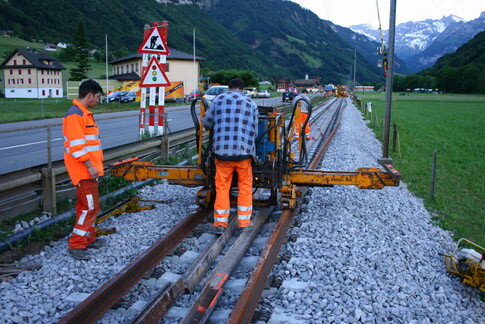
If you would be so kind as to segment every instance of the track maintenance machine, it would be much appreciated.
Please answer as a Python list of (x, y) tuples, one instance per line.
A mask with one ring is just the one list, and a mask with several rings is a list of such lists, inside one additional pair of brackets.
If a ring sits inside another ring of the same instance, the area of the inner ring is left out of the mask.
[[(447, 271), (461, 278), (463, 283), (473, 287), (477, 288), (482, 292), (482, 296), (485, 297), (485, 248), (475, 243), (464, 238), (461, 238), (457, 243), (454, 250), (451, 254), (441, 254), (444, 258)], [(466, 243), (474, 248), (474, 249), (464, 247), (461, 243)]]
[[(294, 129), (299, 118), (301, 103), (301, 98), (289, 112), (277, 107), (268, 107), (258, 106), (259, 113), (258, 132), (256, 147), (256, 157), (253, 167), (253, 189), (263, 188), (269, 189), (271, 193), (268, 199), (253, 202), (255, 206), (264, 206), (280, 204), (283, 209), (295, 209), (300, 192), (297, 186), (310, 187), (330, 187), (336, 185), (355, 185), (361, 189), (380, 189), (386, 186), (399, 186), (400, 173), (390, 164), (384, 165), (385, 171), (374, 168), (360, 168), (353, 172), (341, 171), (307, 170), (308, 156), (304, 135), (297, 141), (293, 139)], [(199, 98), (192, 103), (191, 112), (196, 131), (196, 144), (198, 152), (197, 166), (169, 166), (157, 165), (151, 162), (143, 162), (131, 159), (114, 164), (111, 169), (111, 174), (133, 181), (142, 181), (152, 178), (167, 179), (170, 184), (203, 187), (197, 192), (196, 203), (203, 208), (212, 208), (215, 198), (215, 166), (212, 154), (212, 136), (204, 143), (204, 135), (208, 133), (203, 128), (202, 119), (209, 104), (205, 99)], [(312, 110), (311, 104), (309, 104), (309, 116), (305, 124), (309, 122)], [(233, 179), (232, 188), (237, 188), (237, 179)], [(195, 112), (198, 105), (200, 113)]]

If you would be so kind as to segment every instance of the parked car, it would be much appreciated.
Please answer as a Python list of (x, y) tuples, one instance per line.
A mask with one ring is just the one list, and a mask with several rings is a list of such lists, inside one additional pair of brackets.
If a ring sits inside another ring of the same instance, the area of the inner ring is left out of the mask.
[(283, 92), (282, 97), (282, 101), (285, 102), (290, 102), (299, 94), (295, 92), (290, 90), (286, 90), (288, 91)]
[(247, 97), (249, 98), (253, 98), (253, 94), (248, 90), (243, 90), (243, 94)]
[(201, 91), (197, 89), (198, 90), (193, 90), (193, 91), (186, 95), (185, 96), (185, 101), (189, 101), (190, 102), (200, 97), (202, 97), (202, 93)]
[(127, 94), (128, 94), (128, 91), (120, 91), (118, 92), (114, 92), (108, 95), (104, 98), (102, 102), (107, 102), (107, 103), (111, 102), (115, 102), (116, 101), (120, 102), (121, 98)]
[(134, 92), (128, 92), (127, 94), (120, 98), (120, 102), (123, 103), (125, 103), (134, 102), (136, 98), (136, 93)]
[(214, 86), (208, 89), (204, 95), (202, 96), (209, 102), (211, 102), (216, 96), (220, 94), (228, 91), (228, 86), (223, 85), (221, 86)]
[(270, 98), (270, 94), (268, 90), (261, 90), (257, 92), (259, 93), (258, 94), (257, 97), (260, 98)]
[(249, 92), (251, 96), (251, 98), (257, 98), (258, 94), (258, 92), (257, 88), (246, 88), (245, 90), (249, 91)]

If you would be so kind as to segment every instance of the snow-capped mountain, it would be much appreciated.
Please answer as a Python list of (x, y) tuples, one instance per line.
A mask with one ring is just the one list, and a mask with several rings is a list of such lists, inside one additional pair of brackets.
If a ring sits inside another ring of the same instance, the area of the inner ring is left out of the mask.
[(417, 72), (433, 65), (437, 60), (439, 58), (446, 54), (454, 52), (462, 45), (472, 39), (478, 33), (485, 30), (485, 12), (482, 12), (479, 18), (467, 22), (465, 21), (459, 21), (451, 23), (447, 26), (443, 32), (439, 35), (422, 51), (413, 56), (409, 57), (405, 60), (411, 72)]
[[(401, 59), (405, 60), (411, 56), (418, 54), (429, 46), (451, 23), (463, 21), (463, 19), (453, 15), (452, 15), (439, 19), (429, 19), (422, 21), (414, 22), (412, 21), (396, 25), (396, 53)], [(380, 38), (378, 30), (367, 24), (358, 25), (350, 26), (350, 28), (356, 32), (363, 34), (373, 40), (379, 41)], [(388, 33), (387, 29), (384, 33), (384, 38), (386, 41), (388, 37)]]
[[(460, 46), (471, 39), (478, 33), (485, 30), (485, 12), (482, 12), (480, 17), (471, 21), (466, 21), (459, 17), (454, 15), (446, 16), (440, 19), (429, 19), (422, 21), (401, 23), (396, 26), (396, 55), (404, 61), (411, 72), (417, 72), (434, 64), (438, 58), (445, 54), (455, 51)], [(380, 38), (379, 31), (368, 24), (349, 26), (352, 30), (368, 37), (369, 39), (378, 41)], [(387, 29), (384, 33), (384, 38), (387, 42), (388, 36)]]

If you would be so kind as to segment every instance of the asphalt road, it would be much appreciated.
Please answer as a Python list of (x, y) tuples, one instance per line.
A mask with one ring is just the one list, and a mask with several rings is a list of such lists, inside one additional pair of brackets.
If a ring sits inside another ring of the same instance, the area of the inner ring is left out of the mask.
[[(47, 133), (46, 128), (40, 128), (38, 129), (12, 132), (0, 134), (0, 174), (3, 174), (46, 163), (47, 163)], [(139, 139), (138, 118), (138, 111), (132, 111), (113, 113), (96, 114), (95, 107), (93, 111), (99, 127), (102, 140), (102, 145), (104, 149), (136, 141)], [(50, 124), (58, 125), (52, 127), (52, 160), (54, 161), (63, 159), (63, 139), (61, 127), (62, 120), (59, 118), (54, 119), (41, 120), (4, 124), (0, 124), (0, 130), (15, 129)], [(193, 123), (190, 114), (190, 106), (186, 106), (170, 107), (166, 108), (167, 118), (170, 131), (176, 131), (193, 127)], [(258, 105), (265, 105), (269, 106), (281, 103), (281, 97), (267, 99), (254, 99)], [(114, 118), (121, 115), (125, 117)]]

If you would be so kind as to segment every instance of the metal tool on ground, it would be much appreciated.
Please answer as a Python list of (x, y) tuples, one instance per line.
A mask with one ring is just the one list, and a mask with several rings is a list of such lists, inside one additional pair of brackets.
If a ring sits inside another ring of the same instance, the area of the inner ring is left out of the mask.
[(148, 205), (144, 206), (140, 205), (140, 198), (132, 198), (119, 203), (108, 210), (99, 215), (95, 221), (96, 225), (96, 236), (101, 236), (116, 233), (116, 228), (101, 228), (97, 225), (104, 222), (111, 217), (116, 217), (124, 213), (134, 213), (139, 212), (143, 210), (149, 210), (154, 209), (155, 205)]
[[(461, 238), (457, 243), (454, 250), (451, 254), (441, 254), (444, 258), (447, 271), (461, 278), (463, 283), (464, 283), (478, 289), (483, 292), (485, 292), (485, 248), (471, 241), (464, 238)], [(477, 249), (466, 248), (461, 244), (465, 242)]]

